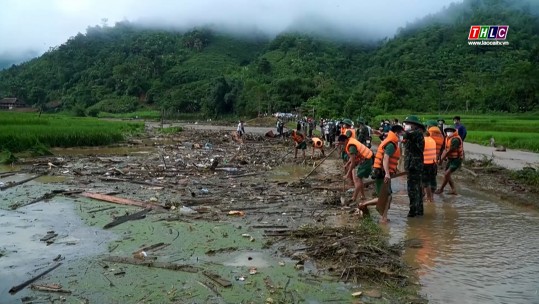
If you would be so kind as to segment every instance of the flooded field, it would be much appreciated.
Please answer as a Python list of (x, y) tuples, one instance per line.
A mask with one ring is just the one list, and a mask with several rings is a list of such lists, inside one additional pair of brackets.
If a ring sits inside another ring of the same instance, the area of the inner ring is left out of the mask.
[[(322, 205), (332, 191), (325, 191), (323, 195), (312, 196), (311, 183), (304, 183), (304, 178), (322, 159), (294, 163), (285, 143), (264, 141), (255, 136), (252, 144), (240, 147), (232, 141), (225, 142), (192, 133), (179, 140), (151, 140), (158, 145), (142, 144), (125, 147), (89, 148), (54, 150), (55, 155), (48, 158), (26, 159), (22, 166), (1, 168), (6, 174), (0, 180), (6, 188), (0, 192), (0, 234), (6, 235), (0, 248), (0, 303), (45, 303), (65, 300), (74, 303), (138, 303), (143, 302), (238, 303), (309, 303), (348, 302), (353, 300), (352, 292), (365, 292), (361, 300), (373, 303), (390, 301), (394, 296), (384, 291), (384, 287), (371, 282), (335, 278), (337, 270), (310, 257), (302, 239), (289, 239), (290, 233), (301, 227), (323, 222), (327, 212), (349, 218), (348, 210)], [(137, 202), (138, 206), (128, 206), (84, 197), (84, 193), (97, 194), (123, 201)], [(60, 263), (59, 267), (17, 292), (9, 293), (13, 288)], [(142, 212), (141, 205), (153, 207), (138, 218), (110, 226), (119, 219)], [(43, 287), (61, 286), (62, 293), (34, 289)], [(325, 166), (327, 173), (332, 171), (333, 158)], [(219, 165), (211, 169), (217, 159)], [(226, 134), (216, 137), (226, 139)]]
[[(65, 300), (70, 303), (301, 303), (424, 303), (417, 290), (431, 303), (539, 303), (537, 271), (538, 245), (533, 238), (539, 231), (539, 213), (509, 205), (493, 195), (482, 193), (460, 179), (461, 194), (457, 196), (437, 196), (435, 204), (425, 204), (425, 217), (407, 219), (408, 205), (404, 178), (394, 180), (394, 202), (389, 212), (390, 224), (379, 226), (373, 211), (372, 221), (358, 218), (353, 209), (341, 206), (339, 197), (351, 195), (348, 184), (343, 191), (341, 163), (336, 152), (320, 166), (321, 158), (294, 161), (287, 142), (265, 140), (256, 135), (247, 138), (251, 144), (240, 146), (225, 133), (217, 134), (207, 131), (187, 131), (184, 135), (121, 147), (55, 150), (54, 157), (29, 160), (20, 165), (0, 167), (2, 190), (0, 194), (0, 303), (46, 303)], [(64, 293), (34, 290), (30, 285), (16, 293), (9, 294), (11, 288), (59, 263), (59, 267), (32, 284), (61, 287)], [(380, 234), (380, 226), (389, 236), (389, 245), (378, 239), (368, 244), (367, 233)], [(416, 274), (408, 273), (395, 252), (400, 252)], [(361, 291), (359, 298), (351, 295)]]

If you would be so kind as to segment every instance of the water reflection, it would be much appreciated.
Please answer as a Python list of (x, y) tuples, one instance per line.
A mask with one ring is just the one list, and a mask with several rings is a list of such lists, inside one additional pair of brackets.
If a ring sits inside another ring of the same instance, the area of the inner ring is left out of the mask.
[(404, 255), (405, 259), (413, 266), (417, 268), (424, 293), (431, 303), (539, 303), (539, 277), (536, 273), (539, 269), (539, 243), (534, 240), (539, 231), (539, 213), (508, 205), (488, 196), (477, 193), (469, 189), (462, 189), (462, 195), (456, 196), (436, 197), (436, 204), (425, 204), (425, 217), (407, 219), (408, 199), (403, 193), (404, 189), (401, 184), (397, 189), (395, 203), (390, 214), (392, 221), (389, 228), (393, 242), (408, 240)]

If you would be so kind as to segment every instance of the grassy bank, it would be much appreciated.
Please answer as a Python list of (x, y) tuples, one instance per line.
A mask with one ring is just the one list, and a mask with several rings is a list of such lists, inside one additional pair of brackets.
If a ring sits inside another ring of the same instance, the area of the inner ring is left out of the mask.
[(40, 117), (35, 113), (24, 113), (0, 112), (0, 150), (7, 150), (13, 152), (19, 152), (29, 150), (36, 146), (59, 147), (90, 146), (97, 146), (111, 144), (123, 140), (126, 134), (140, 132), (143, 128), (143, 123), (135, 123), (103, 121), (93, 118), (88, 118), (72, 117), (57, 115), (42, 115)]

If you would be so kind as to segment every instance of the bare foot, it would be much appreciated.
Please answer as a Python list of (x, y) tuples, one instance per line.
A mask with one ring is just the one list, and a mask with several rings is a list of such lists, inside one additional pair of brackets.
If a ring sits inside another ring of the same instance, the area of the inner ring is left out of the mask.
[(441, 194), (443, 191), (443, 189), (438, 189), (433, 193), (437, 194)]
[(386, 224), (390, 222), (390, 219), (386, 219), (382, 218), (380, 221), (381, 224)]

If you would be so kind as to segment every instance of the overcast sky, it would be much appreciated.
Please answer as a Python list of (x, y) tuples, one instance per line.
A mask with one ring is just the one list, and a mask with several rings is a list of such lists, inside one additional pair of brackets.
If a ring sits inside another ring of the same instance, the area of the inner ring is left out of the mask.
[(183, 28), (210, 23), (230, 29), (257, 30), (273, 35), (291, 28), (333, 28), (336, 32), (357, 33), (358, 40), (367, 34), (371, 37), (380, 38), (394, 35), (397, 28), (431, 13), (436, 13), (452, 2), (462, 2), (462, 0), (151, 0), (0, 0), (0, 58), (28, 57), (28, 52), (34, 52), (38, 56), (51, 47), (60, 45), (79, 32), (84, 33), (88, 26), (101, 25), (105, 17), (109, 26), (121, 20), (157, 25), (171, 25)]

